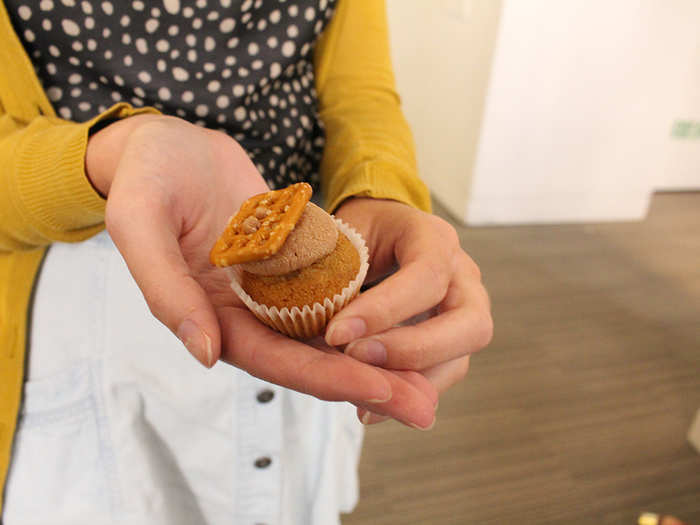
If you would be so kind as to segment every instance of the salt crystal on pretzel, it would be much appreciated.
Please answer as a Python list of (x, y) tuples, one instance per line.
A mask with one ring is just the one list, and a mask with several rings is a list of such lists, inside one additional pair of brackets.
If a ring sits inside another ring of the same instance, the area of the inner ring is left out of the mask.
[[(285, 188), (256, 195), (245, 201), (236, 215), (231, 218), (225, 230), (216, 242), (210, 253), (210, 261), (217, 266), (224, 267), (269, 258), (279, 250), (295, 226), (312, 194), (312, 187), (306, 183), (297, 183)], [(246, 221), (250, 216), (260, 223), (256, 228), (250, 226), (254, 221)]]

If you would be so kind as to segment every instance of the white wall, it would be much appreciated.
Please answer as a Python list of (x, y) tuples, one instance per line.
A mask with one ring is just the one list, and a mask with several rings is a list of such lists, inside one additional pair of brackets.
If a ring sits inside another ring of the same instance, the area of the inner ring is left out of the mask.
[[(700, 188), (700, 30), (700, 2), (693, 0), (561, 0), (505, 0), (501, 3), (470, 1), (389, 0), (389, 11), (397, 79), (409, 121), (415, 130), (420, 168), (435, 195), (455, 216), (470, 224), (495, 224), (629, 220), (644, 218), (652, 192), (658, 188)], [(677, 122), (698, 123), (697, 138), (671, 136)], [(461, 13), (443, 20), (435, 18), (427, 25), (430, 8)], [(441, 87), (440, 80), (449, 77), (449, 90)]]
[(655, 40), (661, 44), (656, 49), (655, 61), (658, 69), (657, 81), (661, 84), (660, 91), (667, 101), (667, 115), (672, 122), (668, 127), (656, 188), (664, 190), (689, 189), (700, 189), (700, 3), (696, 0), (673, 0), (666, 5), (655, 2)]
[(487, 87), (489, 79), (500, 11), (500, 0), (387, 0), (393, 62), (404, 111), (412, 127), (416, 144), (419, 171), (435, 195), (460, 217), (471, 192), (471, 173), (475, 161)]

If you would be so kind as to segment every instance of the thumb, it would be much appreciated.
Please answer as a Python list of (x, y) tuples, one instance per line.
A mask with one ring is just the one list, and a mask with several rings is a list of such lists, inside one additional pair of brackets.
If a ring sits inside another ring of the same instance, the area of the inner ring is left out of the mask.
[(191, 270), (184, 258), (178, 240), (179, 234), (169, 218), (165, 206), (159, 206), (143, 194), (135, 197), (132, 193), (128, 199), (108, 199), (106, 219), (107, 228), (142, 293), (153, 315), (169, 328), (178, 337), (197, 360), (207, 367), (214, 366), (220, 353), (220, 330), (215, 311), (205, 291), (192, 274)]

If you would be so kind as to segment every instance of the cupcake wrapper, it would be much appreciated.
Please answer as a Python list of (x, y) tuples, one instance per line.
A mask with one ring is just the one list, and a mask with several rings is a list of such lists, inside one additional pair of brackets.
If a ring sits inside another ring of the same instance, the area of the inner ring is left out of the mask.
[(295, 306), (291, 309), (286, 307), (281, 309), (260, 304), (253, 300), (243, 289), (240, 284), (240, 269), (236, 266), (227, 268), (231, 282), (231, 287), (248, 308), (255, 314), (258, 319), (275, 330), (297, 339), (307, 339), (320, 335), (332, 317), (345, 306), (358, 294), (367, 274), (369, 263), (368, 249), (361, 235), (351, 227), (335, 217), (334, 218), (340, 232), (346, 235), (358, 252), (360, 257), (360, 267), (356, 276), (342, 291), (331, 298), (326, 297), (322, 304), (317, 302), (312, 305), (306, 305), (301, 308)]

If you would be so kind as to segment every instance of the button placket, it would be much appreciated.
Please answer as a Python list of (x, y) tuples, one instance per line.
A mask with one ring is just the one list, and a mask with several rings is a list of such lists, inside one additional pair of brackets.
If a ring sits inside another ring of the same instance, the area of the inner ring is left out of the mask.
[[(257, 402), (261, 405), (267, 405), (271, 403), (275, 397), (275, 393), (273, 389), (269, 388), (265, 388), (258, 391), (256, 398)], [(256, 469), (261, 470), (266, 469), (271, 466), (273, 461), (271, 457), (267, 455), (263, 455), (254, 460), (254, 465)]]
[(275, 396), (275, 391), (269, 388), (264, 389), (259, 391), (256, 398), (259, 403), (264, 404), (268, 403), (273, 400)]
[(261, 456), (255, 460), (254, 465), (257, 469), (264, 469), (269, 467), (272, 463), (272, 459), (268, 456)]
[(241, 438), (238, 461), (240, 476), (237, 486), (239, 507), (238, 514), (241, 523), (277, 523), (280, 517), (281, 485), (281, 467), (280, 456), (282, 449), (282, 406), (279, 389), (273, 385), (249, 376), (239, 392), (240, 413), (238, 433)]

